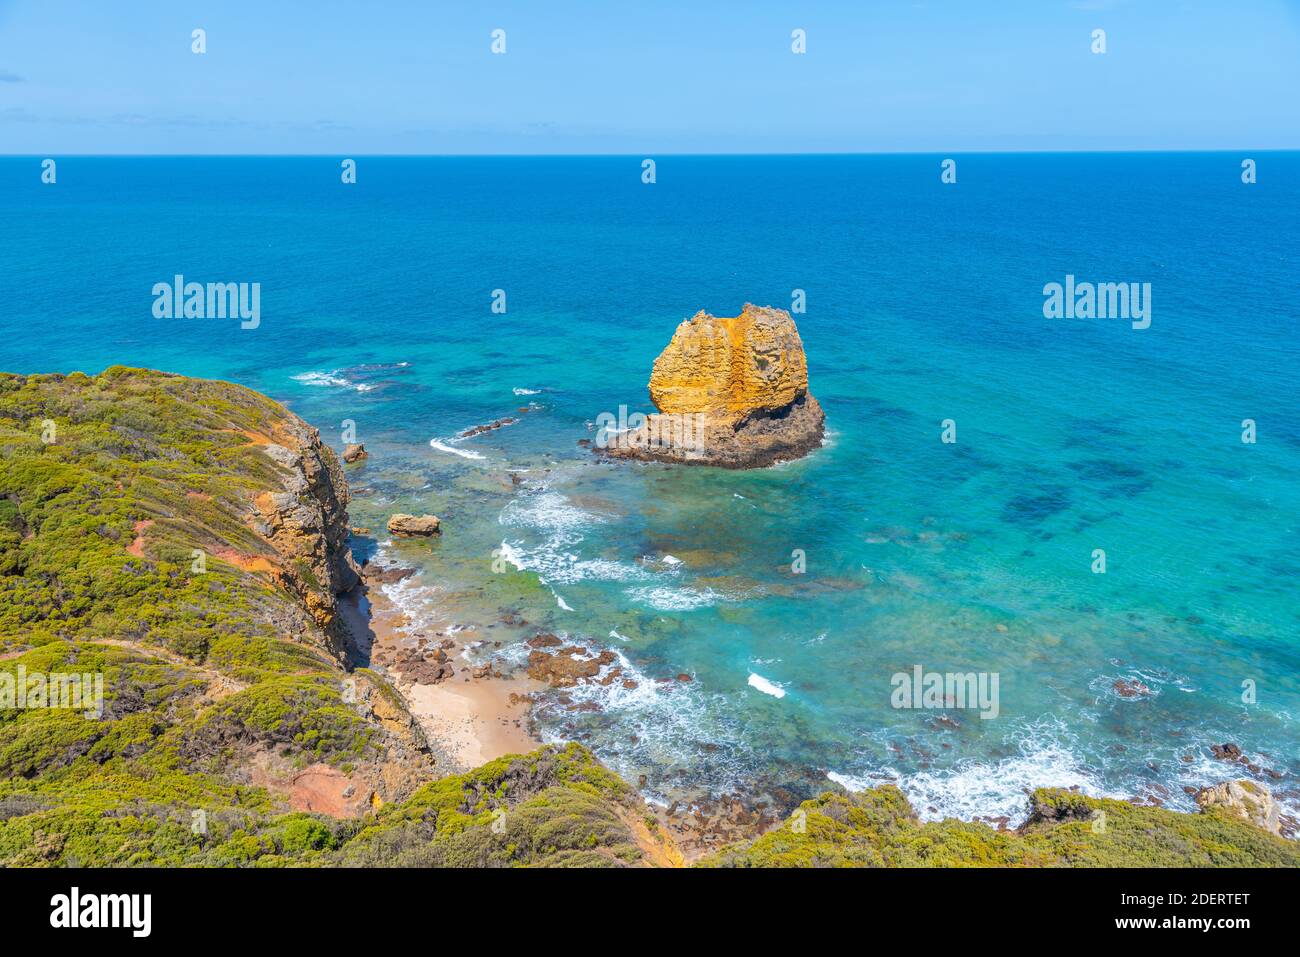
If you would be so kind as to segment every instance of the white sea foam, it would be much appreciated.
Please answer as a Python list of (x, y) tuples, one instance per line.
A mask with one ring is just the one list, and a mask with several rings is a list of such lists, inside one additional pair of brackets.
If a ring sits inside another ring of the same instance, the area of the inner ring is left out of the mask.
[(359, 392), (366, 392), (374, 390), (377, 386), (370, 383), (357, 383), (340, 374), (340, 370), (332, 370), (328, 372), (314, 371), (291, 376), (292, 379), (305, 385), (340, 388), (349, 388)]
[(1122, 798), (1126, 795), (1105, 786), (1097, 769), (1090, 767), (1071, 747), (1068, 731), (1058, 722), (1040, 722), (1016, 732), (1007, 742), (1015, 745), (1019, 753), (994, 761), (966, 760), (950, 768), (903, 774), (887, 766), (876, 771), (885, 778), (831, 771), (826, 776), (851, 790), (861, 790), (891, 780), (901, 788), (922, 821), (1007, 817), (1010, 826), (1019, 826), (1028, 816), (1030, 792), (1039, 787), (1076, 788), (1089, 796)]
[(514, 545), (503, 539), (499, 547), (499, 556), (518, 570), (525, 570), (521, 553)]
[[(403, 623), (397, 630), (409, 634), (424, 630), (447, 630), (451, 623), (439, 609), (438, 596), (442, 590), (438, 585), (429, 584), (422, 574), (417, 573), (397, 581), (380, 584), (379, 591), (402, 612)], [(386, 549), (392, 545), (391, 541), (385, 541), (369, 563), (381, 569), (407, 566), (392, 560)]]
[(1013, 827), (1023, 823), (1028, 813), (1028, 793), (1039, 787), (1077, 787), (1089, 795), (1119, 797), (1118, 793), (1108, 793), (1094, 773), (1083, 765), (1071, 751), (1056, 745), (1027, 749), (1021, 754), (994, 762), (971, 761), (948, 771), (926, 771), (907, 776), (899, 784), (923, 820), (937, 820), (950, 816), (968, 820), (978, 817), (1008, 817)]
[(852, 776), (829, 770), (825, 776), (830, 780), (840, 785), (851, 792), (856, 792), (866, 790), (881, 783), (891, 783), (892, 775), (885, 781), (878, 781), (863, 777)]
[[(707, 762), (707, 788), (714, 794), (733, 793), (743, 788), (747, 772), (756, 759), (744, 742), (744, 730), (732, 709), (719, 709), (715, 700), (696, 682), (660, 682), (640, 671), (618, 647), (609, 648), (617, 660), (609, 666), (621, 668), (621, 677), (607, 685), (585, 682), (564, 690), (565, 696), (576, 704), (592, 701), (600, 705), (600, 714), (615, 720), (617, 727), (628, 732), (602, 743), (602, 759), (618, 772), (633, 780), (650, 766), (701, 768), (701, 761)], [(572, 721), (584, 722), (583, 711), (564, 709), (558, 722), (544, 722), (540, 733), (547, 744), (571, 740)], [(562, 640), (580, 643), (591, 650), (591, 657), (599, 653), (588, 638), (556, 632)], [(703, 755), (699, 744), (708, 741), (711, 748)], [(529, 651), (522, 643), (516, 647)]]
[(330, 372), (313, 371), (292, 376), (291, 378), (306, 385), (319, 386), (352, 387), (351, 381), (338, 375), (334, 371)]
[(480, 460), (484, 458), (482, 454), (470, 450), (460, 449), (449, 445), (436, 438), (429, 440), (429, 445), (437, 450), (463, 457), (467, 459)]
[(570, 611), (574, 611), (574, 609), (566, 603), (562, 596), (561, 596), (552, 588), (552, 593), (556, 600), (559, 607), (563, 610)]
[(551, 584), (571, 584), (586, 581), (633, 582), (651, 580), (652, 574), (633, 563), (604, 558), (585, 559), (575, 550), (584, 540), (584, 531), (608, 519), (577, 507), (560, 493), (544, 490), (539, 493), (522, 496), (510, 502), (499, 516), (500, 523), (507, 526), (532, 529), (545, 537), (541, 543), (535, 544), (517, 540), (510, 542), (512, 561), (519, 569), (535, 572), (543, 582)]
[(629, 582), (648, 579), (648, 573), (632, 564), (605, 559), (582, 559), (573, 552), (565, 550), (565, 543), (552, 540), (530, 549), (521, 542), (507, 543), (510, 553), (501, 556), (520, 570), (535, 572), (544, 583), (563, 585), (591, 581)]
[(566, 553), (561, 560), (552, 565), (549, 572), (557, 582), (566, 583), (585, 581), (602, 581), (623, 582), (644, 580), (647, 576), (643, 570), (632, 564), (606, 559), (580, 559), (571, 553)]
[(573, 533), (605, 520), (600, 516), (583, 510), (572, 504), (563, 494), (544, 489), (537, 493), (521, 496), (511, 501), (502, 512), (499, 520), (502, 525), (530, 527), (550, 532)]
[(748, 679), (747, 684), (759, 691), (779, 699), (785, 697), (787, 692), (780, 685), (769, 680), (755, 673), (750, 672)]
[(515, 395), (519, 396), (540, 394), (541, 390), (537, 389), (530, 389), (517, 387), (512, 390)]
[(609, 633), (609, 637), (618, 639), (625, 642), (629, 640), (627, 637), (622, 635), (612, 628)]
[(660, 560), (665, 564), (671, 566), (676, 566), (684, 564), (681, 560), (671, 555), (666, 555)]
[(684, 611), (711, 606), (724, 598), (710, 588), (698, 589), (689, 587), (653, 586), (643, 586), (629, 589), (625, 593), (632, 601), (663, 611)]
[[(1159, 696), (1166, 686), (1188, 693), (1196, 693), (1198, 689), (1187, 677), (1161, 668), (1153, 669), (1139, 666), (1125, 665), (1119, 660), (1111, 659), (1110, 663), (1124, 669), (1120, 674), (1099, 674), (1089, 684), (1089, 688), (1098, 695), (1098, 702), (1107, 699), (1123, 702), (1139, 702), (1145, 699)], [(1121, 694), (1116, 686), (1121, 684), (1129, 686), (1129, 694)], [(1145, 686), (1145, 690), (1139, 691), (1132, 686), (1135, 684)]]

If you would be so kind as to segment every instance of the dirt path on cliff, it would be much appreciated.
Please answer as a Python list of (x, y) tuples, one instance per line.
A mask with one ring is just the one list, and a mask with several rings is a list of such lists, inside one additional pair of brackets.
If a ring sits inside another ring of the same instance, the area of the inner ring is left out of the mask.
[(188, 659), (163, 647), (124, 639), (102, 638), (94, 638), (79, 643), (106, 645), (128, 649), (145, 656), (163, 660), (174, 666), (196, 674), (208, 679), (209, 683), (206, 695), (214, 700), (245, 689), (247, 685), (216, 670)]

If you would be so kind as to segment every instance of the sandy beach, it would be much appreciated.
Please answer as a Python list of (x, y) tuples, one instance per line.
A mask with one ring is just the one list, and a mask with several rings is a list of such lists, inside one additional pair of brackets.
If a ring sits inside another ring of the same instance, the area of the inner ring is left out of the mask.
[(486, 666), (473, 664), (465, 654), (475, 635), (471, 629), (454, 636), (408, 632), (406, 616), (376, 585), (379, 569), (363, 569), (366, 587), (340, 599), (340, 608), (360, 648), (367, 649), (371, 668), (388, 677), (419, 723), (442, 766), (451, 771), (467, 771), (503, 755), (529, 752), (543, 743), (530, 732), (531, 695), (544, 685), (526, 676), (505, 675)]

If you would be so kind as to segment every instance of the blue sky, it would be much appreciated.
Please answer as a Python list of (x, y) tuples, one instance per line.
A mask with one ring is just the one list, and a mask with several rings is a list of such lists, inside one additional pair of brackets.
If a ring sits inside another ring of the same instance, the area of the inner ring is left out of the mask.
[[(498, 2), (245, 2), (241, 0), (0, 0), (0, 153), (616, 153), (1300, 148), (1300, 0), (969, 0), (818, 2), (634, 0)], [(790, 34), (796, 27), (807, 31), (807, 54), (792, 54)], [(491, 30), (506, 30), (507, 54), (491, 54)], [(191, 30), (207, 30), (207, 53), (191, 53)], [(1106, 29), (1107, 53), (1089, 52), (1094, 28)]]

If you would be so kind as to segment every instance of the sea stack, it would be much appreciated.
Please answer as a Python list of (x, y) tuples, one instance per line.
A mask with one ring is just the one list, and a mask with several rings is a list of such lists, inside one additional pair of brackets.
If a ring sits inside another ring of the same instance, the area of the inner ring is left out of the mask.
[(608, 456), (739, 469), (762, 467), (803, 456), (823, 444), (824, 412), (808, 390), (807, 360), (795, 323), (785, 310), (746, 304), (738, 317), (717, 317), (702, 311), (679, 325), (670, 342), (654, 362), (649, 384), (650, 397), (660, 413), (647, 416), (633, 415), (624, 423), (605, 422), (596, 444)]

